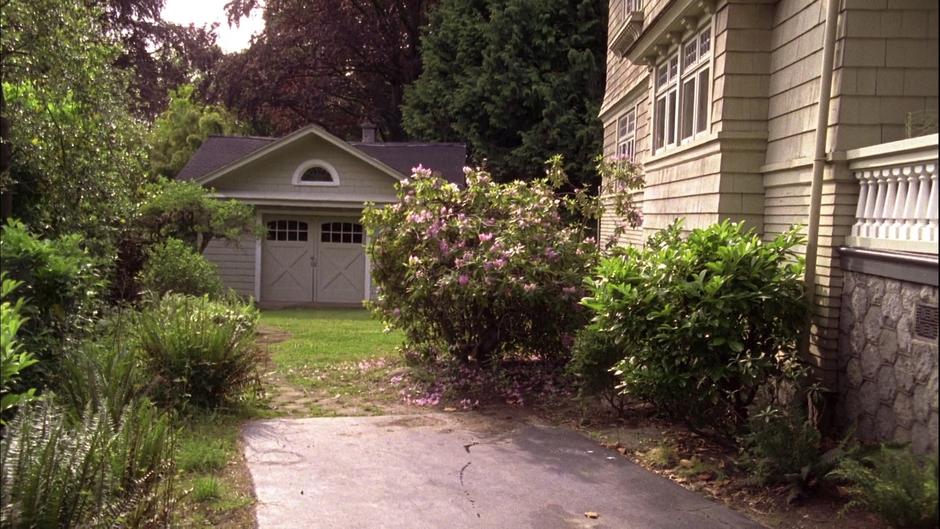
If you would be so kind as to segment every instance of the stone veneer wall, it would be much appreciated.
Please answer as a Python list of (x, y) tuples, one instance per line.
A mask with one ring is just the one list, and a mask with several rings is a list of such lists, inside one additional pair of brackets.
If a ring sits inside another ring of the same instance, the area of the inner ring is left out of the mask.
[(856, 437), (864, 441), (893, 441), (911, 442), (915, 452), (938, 454), (938, 342), (916, 337), (914, 333), (915, 306), (919, 303), (938, 305), (938, 288), (845, 270), (840, 322), (839, 357), (839, 395), (835, 421), (844, 428), (857, 421)]

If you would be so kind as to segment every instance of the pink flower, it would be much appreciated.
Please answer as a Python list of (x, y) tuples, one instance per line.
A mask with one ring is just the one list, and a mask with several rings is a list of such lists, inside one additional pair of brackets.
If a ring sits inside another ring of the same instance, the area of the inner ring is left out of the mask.
[(567, 295), (573, 295), (577, 291), (576, 287), (572, 286), (567, 286), (562, 289), (563, 293)]
[(523, 287), (524, 291), (528, 293), (532, 292), (536, 289), (536, 285), (532, 283), (526, 283)]
[(462, 286), (466, 286), (469, 282), (469, 276), (465, 274), (461, 274), (458, 278), (458, 284)]
[(493, 234), (488, 232), (484, 233), (480, 233), (478, 237), (481, 242), (486, 242), (492, 239), (493, 238)]
[(446, 254), (450, 252), (450, 247), (447, 241), (443, 240), (439, 242), (439, 249), (442, 254)]
[(546, 248), (544, 252), (546, 258), (552, 261), (558, 258), (560, 254), (555, 250), (552, 248)]

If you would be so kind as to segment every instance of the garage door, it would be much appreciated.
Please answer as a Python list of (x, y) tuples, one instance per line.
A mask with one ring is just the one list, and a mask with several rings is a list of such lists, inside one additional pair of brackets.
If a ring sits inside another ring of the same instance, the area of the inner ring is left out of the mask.
[(284, 218), (266, 218), (266, 235), (262, 251), (262, 301), (301, 303), (313, 301), (314, 266), (314, 238), (310, 232), (315, 225), (308, 218), (284, 217)]
[(358, 304), (365, 298), (365, 259), (363, 243), (364, 239), (362, 224), (336, 219), (324, 219), (320, 224), (320, 236), (318, 242), (318, 250), (316, 284), (316, 301), (325, 303)]

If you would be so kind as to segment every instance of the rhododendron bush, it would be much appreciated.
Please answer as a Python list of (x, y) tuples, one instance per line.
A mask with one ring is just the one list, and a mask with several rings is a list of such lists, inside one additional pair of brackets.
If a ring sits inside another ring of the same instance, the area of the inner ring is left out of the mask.
[(566, 224), (559, 211), (569, 209), (574, 198), (557, 196), (548, 178), (529, 182), (495, 183), (485, 171), (466, 169), (467, 186), (462, 189), (418, 167), (412, 177), (397, 184), (398, 202), (388, 206), (366, 208), (363, 219), (371, 238), (368, 249), (377, 296), (371, 307), (391, 326), (405, 331), (410, 349), (435, 358), (455, 358), (464, 363), (475, 362), (486, 365), (512, 358), (565, 359), (576, 331), (587, 321), (587, 311), (578, 303), (584, 294), (581, 284), (596, 262), (597, 244), (583, 233), (583, 226)]

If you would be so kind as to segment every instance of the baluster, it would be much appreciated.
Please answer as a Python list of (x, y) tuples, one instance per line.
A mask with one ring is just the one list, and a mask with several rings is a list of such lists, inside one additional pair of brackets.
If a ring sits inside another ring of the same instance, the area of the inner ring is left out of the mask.
[(876, 180), (877, 192), (873, 214), (873, 223), (870, 232), (868, 236), (874, 238), (880, 237), (885, 223), (884, 209), (885, 197), (887, 190), (886, 171), (877, 170), (872, 172)]
[(882, 174), (887, 184), (887, 190), (885, 195), (883, 204), (882, 221), (877, 231), (877, 237), (884, 239), (889, 238), (889, 233), (894, 222), (893, 216), (893, 212), (896, 195), (897, 181), (898, 179), (894, 169), (883, 169)]
[(857, 172), (855, 174), (860, 183), (859, 196), (856, 212), (856, 221), (851, 230), (852, 235), (858, 237), (864, 236), (863, 231), (867, 228), (866, 223), (867, 221), (866, 216), (867, 203), (869, 198), (870, 178), (870, 173), (866, 172)]
[(922, 165), (917, 167), (918, 187), (916, 205), (914, 214), (915, 220), (915, 224), (912, 237), (912, 240), (919, 241), (927, 240), (928, 230), (927, 215), (929, 195), (929, 184), (930, 186), (929, 176)]
[(914, 232), (914, 222), (916, 211), (916, 203), (918, 187), (917, 176), (920, 170), (920, 166), (914, 166), (905, 171), (905, 179), (907, 183), (905, 201), (903, 207), (902, 217), (904, 222), (899, 231), (899, 238), (903, 240), (912, 240)]
[(895, 177), (896, 183), (896, 195), (893, 203), (891, 216), (892, 222), (889, 228), (888, 234), (888, 238), (896, 240), (902, 238), (900, 233), (903, 226), (904, 214), (903, 210), (906, 198), (908, 186), (907, 185), (908, 175), (911, 171), (911, 166), (906, 166), (902, 168), (896, 168), (892, 171)]
[(879, 184), (878, 171), (865, 172), (869, 183), (869, 194), (866, 207), (864, 230), (863, 237), (874, 237), (876, 231), (878, 204), (878, 195), (883, 194), (883, 190)]
[(930, 164), (924, 167), (930, 175), (930, 189), (927, 212), (928, 234), (927, 240), (931, 242), (938, 242), (938, 199), (937, 168), (936, 164)]

